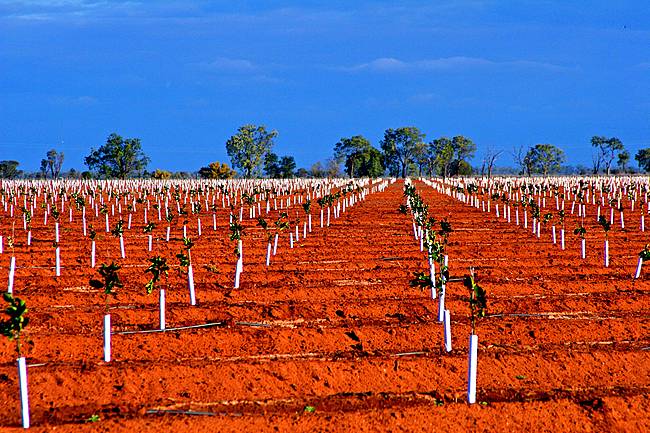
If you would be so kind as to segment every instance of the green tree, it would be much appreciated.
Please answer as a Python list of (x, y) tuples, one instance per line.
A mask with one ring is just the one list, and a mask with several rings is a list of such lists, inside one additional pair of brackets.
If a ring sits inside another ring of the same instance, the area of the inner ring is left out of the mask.
[(59, 177), (62, 167), (64, 159), (64, 152), (58, 152), (54, 149), (50, 149), (46, 154), (46, 158), (41, 160), (41, 171), (46, 178), (48, 172), (51, 177), (55, 179)]
[(0, 162), (0, 178), (11, 179), (15, 178), (21, 175), (23, 171), (18, 169), (19, 162), (12, 160), (4, 160)]
[(358, 166), (355, 170), (354, 177), (370, 177), (374, 178), (382, 176), (384, 173), (385, 169), (383, 165), (383, 160), (381, 152), (372, 146), (362, 154), (358, 160)]
[(560, 169), (560, 165), (565, 159), (564, 152), (556, 146), (549, 144), (538, 144), (531, 148), (530, 148), (525, 157), (530, 165), (531, 171), (545, 175)]
[(452, 138), (452, 145), (454, 149), (455, 155), (455, 159), (459, 161), (464, 161), (469, 162), (466, 160), (473, 158), (477, 148), (475, 143), (470, 139), (460, 135)]
[(472, 174), (473, 170), (471, 164), (465, 160), (461, 160), (455, 159), (451, 166), (451, 171), (452, 175), (457, 176), (468, 176)]
[(355, 177), (356, 170), (361, 162), (362, 156), (366, 151), (372, 147), (370, 142), (364, 137), (360, 135), (356, 135), (349, 138), (341, 138), (340, 141), (335, 144), (334, 153), (334, 157), (345, 165), (346, 171), (349, 177)]
[(430, 156), (428, 152), (428, 147), (426, 142), (422, 141), (417, 143), (414, 149), (413, 158), (414, 162), (418, 169), (418, 176), (422, 176), (424, 171), (430, 171), (429, 169), (431, 165), (431, 160)]
[(267, 177), (272, 178), (291, 178), (295, 176), (296, 165), (294, 157), (288, 156), (278, 157), (278, 155), (272, 152), (268, 152), (264, 158), (264, 172)]
[(445, 137), (435, 139), (429, 143), (429, 154), (432, 160), (432, 164), (436, 174), (441, 175), (445, 178), (449, 176), (450, 168), (454, 158), (455, 153), (452, 142), (449, 138)]
[(279, 162), (279, 166), (280, 176), (283, 178), (291, 178), (295, 176), (296, 165), (295, 160), (293, 156), (283, 156)]
[(627, 164), (629, 163), (630, 157), (630, 153), (626, 150), (624, 150), (618, 154), (618, 157), (617, 164), (623, 174), (627, 172)]
[(210, 163), (207, 167), (201, 167), (198, 173), (201, 178), (208, 179), (230, 179), (235, 176), (236, 172), (229, 167), (227, 163), (220, 163), (219, 161)]
[(348, 138), (342, 138), (335, 146), (334, 152), (335, 158), (339, 161), (344, 162), (346, 173), (349, 177), (378, 177), (382, 175), (384, 171), (381, 152), (377, 149), (363, 136), (358, 135)]
[(264, 157), (264, 172), (267, 177), (272, 178), (278, 178), (281, 176), (279, 159), (278, 155), (273, 152), (268, 151)]
[(436, 172), (444, 178), (455, 175), (467, 175), (472, 173), (471, 166), (467, 160), (472, 158), (476, 150), (476, 144), (470, 139), (460, 135), (452, 138), (443, 137), (436, 139), (429, 143), (428, 150), (429, 157)]
[(610, 175), (611, 166), (617, 152), (621, 152), (625, 150), (623, 144), (618, 138), (614, 137), (609, 138), (602, 136), (593, 136), (591, 140), (592, 147), (596, 148), (598, 153), (594, 158), (594, 174), (596, 174), (600, 171), (601, 165), (603, 165), (607, 175)]
[(641, 149), (636, 153), (635, 158), (639, 165), (639, 169), (645, 172), (650, 172), (650, 148), (644, 148), (646, 149)]
[(85, 165), (92, 171), (96, 171), (101, 177), (108, 178), (115, 178), (124, 179), (136, 175), (142, 174), (150, 160), (142, 150), (140, 138), (123, 138), (115, 133), (111, 133), (108, 137), (105, 144), (101, 146), (96, 150), (91, 148), (91, 153), (84, 160)]
[(171, 172), (170, 172), (166, 170), (156, 169), (152, 174), (152, 178), (164, 180), (165, 179), (170, 179), (172, 176)]
[(425, 136), (417, 127), (401, 127), (396, 129), (387, 129), (380, 144), (382, 149), (386, 166), (391, 171), (393, 175), (401, 173), (401, 177), (406, 177), (408, 166), (414, 162), (414, 158), (418, 149), (423, 141)]
[(454, 152), (454, 160), (451, 165), (451, 175), (459, 175), (466, 176), (472, 174), (472, 168), (468, 160), (469, 159), (473, 158), (476, 150), (476, 144), (470, 139), (461, 135), (452, 137), (452, 145)]
[(249, 178), (253, 176), (259, 176), (262, 163), (262, 158), (269, 152), (273, 146), (273, 140), (277, 135), (276, 131), (267, 132), (265, 126), (258, 126), (250, 124), (239, 127), (237, 133), (229, 138), (226, 143), (226, 149), (228, 154), (231, 159), (232, 166), (237, 168), (242, 171), (244, 177)]

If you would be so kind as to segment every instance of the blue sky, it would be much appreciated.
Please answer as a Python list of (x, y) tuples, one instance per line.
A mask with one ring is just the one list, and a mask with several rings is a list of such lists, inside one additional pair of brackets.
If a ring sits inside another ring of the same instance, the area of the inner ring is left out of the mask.
[(193, 171), (213, 160), (226, 161), (225, 142), (243, 123), (263, 124), (278, 131), (275, 153), (295, 155), (299, 167), (328, 158), (339, 137), (363, 134), (377, 146), (385, 128), (416, 125), (431, 139), (445, 135), (467, 135), (479, 145), (474, 164), (479, 165), (486, 148), (505, 151), (496, 164), (511, 165), (514, 146), (552, 143), (564, 149), (571, 164), (591, 164), (591, 135), (619, 136), (633, 155), (639, 148), (650, 147), (650, 7), (646, 1), (491, 1), (487, 0), (429, 1), (202, 1), (1, 0), (0, 5), (0, 159), (18, 159), (23, 169), (36, 170), (46, 151), (53, 147), (66, 152), (65, 168), (83, 169), (83, 157), (103, 143), (110, 132), (142, 139), (144, 150), (153, 159), (150, 168)]

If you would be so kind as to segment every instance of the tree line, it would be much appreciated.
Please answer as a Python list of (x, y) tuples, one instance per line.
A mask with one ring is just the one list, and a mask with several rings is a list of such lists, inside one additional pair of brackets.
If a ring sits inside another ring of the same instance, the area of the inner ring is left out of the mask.
[[(42, 160), (39, 173), (26, 173), (18, 169), (19, 163), (13, 160), (0, 161), (0, 178), (58, 178), (62, 176), (82, 178), (112, 178), (151, 177), (161, 179), (198, 177), (212, 179), (226, 179), (238, 176), (249, 178), (338, 177), (343, 175), (351, 177), (378, 177), (386, 175), (397, 177), (416, 176), (440, 176), (445, 177), (474, 174), (492, 176), (498, 157), (504, 152), (487, 149), (480, 168), (470, 165), (478, 147), (470, 138), (460, 135), (452, 137), (438, 137), (428, 141), (425, 134), (413, 126), (386, 129), (377, 147), (361, 134), (342, 138), (334, 145), (332, 158), (312, 165), (310, 169), (297, 167), (294, 156), (276, 154), (273, 149), (278, 132), (261, 125), (246, 124), (240, 127), (224, 144), (231, 164), (217, 161), (211, 162), (194, 173), (182, 172), (173, 173), (162, 169), (146, 171), (151, 159), (144, 153), (140, 138), (125, 138), (115, 133), (109, 135), (104, 144), (92, 150), (83, 160), (88, 170), (80, 172), (73, 169), (63, 173), (64, 154), (52, 148)], [(511, 152), (517, 168), (509, 174), (529, 175), (549, 175), (559, 172), (566, 159), (563, 149), (551, 144), (537, 144), (526, 148), (522, 146)], [(590, 143), (594, 151), (592, 155), (592, 174), (628, 173), (630, 157), (621, 140), (615, 137), (593, 136)], [(635, 158), (641, 171), (650, 173), (650, 147), (637, 151)]]

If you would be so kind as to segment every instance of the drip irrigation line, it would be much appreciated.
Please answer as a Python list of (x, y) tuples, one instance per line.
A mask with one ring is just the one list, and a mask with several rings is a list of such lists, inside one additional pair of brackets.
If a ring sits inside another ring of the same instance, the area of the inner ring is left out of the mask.
[[(594, 315), (591, 313), (586, 312), (582, 314), (578, 314), (577, 312), (568, 312), (556, 313), (550, 312), (552, 313), (518, 313), (498, 314), (488, 315), (485, 317), (539, 317), (553, 319), (582, 320), (622, 320), (626, 317), (606, 316), (602, 316)], [(650, 316), (642, 316), (637, 319), (650, 319)]]
[(406, 352), (393, 354), (389, 355), (395, 357), (412, 356), (427, 355), (431, 352), (417, 351), (419, 352)]
[[(362, 353), (355, 351), (350, 351), (339, 353), (318, 353), (314, 352), (296, 353), (279, 353), (239, 356), (217, 357), (198, 357), (176, 358), (172, 360), (163, 360), (163, 362), (172, 364), (176, 363), (225, 362), (255, 362), (312, 361), (325, 362), (371, 360), (382, 360), (409, 357), (422, 357), (436, 359), (443, 352), (421, 350), (395, 353), (388, 353), (379, 351), (375, 353)], [(492, 344), (478, 348), (481, 353), (499, 352), (506, 355), (519, 355), (529, 353), (556, 353), (565, 350), (567, 346), (573, 346), (583, 354), (592, 354), (594, 347), (605, 345), (609, 346), (618, 345), (634, 345), (635, 341), (625, 340), (621, 341), (569, 342), (562, 344), (555, 344), (548, 348), (543, 345), (532, 346), (500, 345)], [(29, 368), (53, 366), (61, 367), (65, 366), (78, 367), (77, 363), (56, 362), (28, 364)], [(118, 363), (130, 363), (142, 365), (148, 365), (156, 362), (149, 360), (117, 360)], [(450, 358), (464, 358), (465, 348), (460, 348), (452, 353), (444, 356)], [(650, 345), (642, 348), (631, 347), (627, 351), (650, 350)], [(98, 362), (93, 365), (99, 366), (107, 364)], [(587, 345), (589, 349), (579, 349)], [(648, 343), (644, 340), (643, 345)]]
[(209, 323), (197, 325), (191, 325), (187, 326), (170, 328), (162, 329), (156, 329), (136, 331), (129, 331), (111, 332), (112, 335), (129, 335), (136, 334), (157, 333), (182, 330), (212, 327), (219, 326), (224, 326), (226, 322), (212, 322), (214, 323)]
[(145, 412), (145, 414), (150, 415), (160, 415), (164, 414), (171, 415), (177, 415), (200, 416), (229, 416), (240, 417), (245, 415), (242, 413), (212, 412), (199, 411), (185, 410), (172, 410), (154, 409), (150, 409)]
[[(126, 331), (112, 332), (111, 335), (127, 335), (138, 334), (157, 333), (182, 330), (213, 327), (226, 326), (226, 322), (223, 321), (219, 322), (215, 322), (203, 324), (185, 326), (181, 327), (167, 328), (162, 330), (160, 329), (156, 329), (133, 331)], [(272, 323), (254, 322), (235, 322), (235, 325), (257, 327), (289, 327), (297, 325), (295, 324), (305, 323), (304, 319), (295, 321), (281, 321)], [(312, 321), (315, 323), (325, 321), (325, 319), (319, 319)]]
[[(457, 397), (463, 390), (453, 387), (442, 394), (439, 390), (422, 391), (388, 392), (384, 391), (340, 393), (312, 398), (305, 396), (290, 398), (271, 398), (263, 400), (229, 400), (202, 402), (189, 402), (182, 406), (196, 405), (204, 407), (224, 407), (241, 409), (267, 407), (295, 415), (295, 411), (307, 404), (315, 407), (320, 411), (329, 412), (340, 411), (340, 401), (354, 402), (363, 406), (369, 403), (374, 407), (373, 402), (381, 402), (382, 406), (391, 407), (401, 406), (404, 402), (431, 407), (432, 403), (439, 406), (446, 405), (466, 405), (465, 399)], [(579, 388), (544, 389), (527, 391), (523, 390), (519, 391), (508, 388), (490, 388), (482, 390), (479, 395), (481, 404), (502, 403), (508, 404), (535, 403), (563, 400), (578, 403), (584, 403), (587, 397), (589, 402), (595, 398), (641, 396), (646, 395), (649, 388), (645, 386), (637, 386), (625, 387), (621, 386), (601, 387), (592, 386)], [(146, 410), (145, 414), (160, 415), (166, 414), (216, 416), (244, 416), (243, 412), (216, 412), (158, 408)], [(260, 413), (255, 412), (249, 416), (264, 416)], [(181, 406), (179, 403), (170, 407)]]
[(272, 327), (272, 325), (271, 324), (256, 322), (235, 322), (236, 325), (244, 326), (259, 327)]

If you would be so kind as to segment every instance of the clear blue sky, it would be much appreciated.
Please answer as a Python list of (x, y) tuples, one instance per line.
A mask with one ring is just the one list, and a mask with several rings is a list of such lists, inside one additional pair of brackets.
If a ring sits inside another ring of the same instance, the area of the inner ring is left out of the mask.
[(62, 149), (66, 155), (65, 168), (83, 169), (83, 158), (92, 146), (99, 147), (111, 132), (140, 138), (153, 163), (149, 167), (193, 171), (213, 160), (227, 161), (224, 142), (243, 123), (257, 123), (279, 131), (275, 153), (295, 155), (299, 167), (331, 156), (333, 146), (341, 136), (364, 134), (377, 146), (385, 128), (416, 125), (430, 138), (461, 133), (473, 139), (480, 148), (473, 162), (478, 165), (487, 146), (506, 151), (496, 164), (510, 165), (513, 146), (552, 143), (564, 148), (571, 164), (591, 163), (591, 135), (618, 136), (632, 153), (650, 145), (650, 4), (646, 1), (500, 1), (478, 0), (404, 1), (215, 1), (1, 0), (0, 5), (0, 159), (19, 159), (22, 168), (35, 171), (48, 148)]

